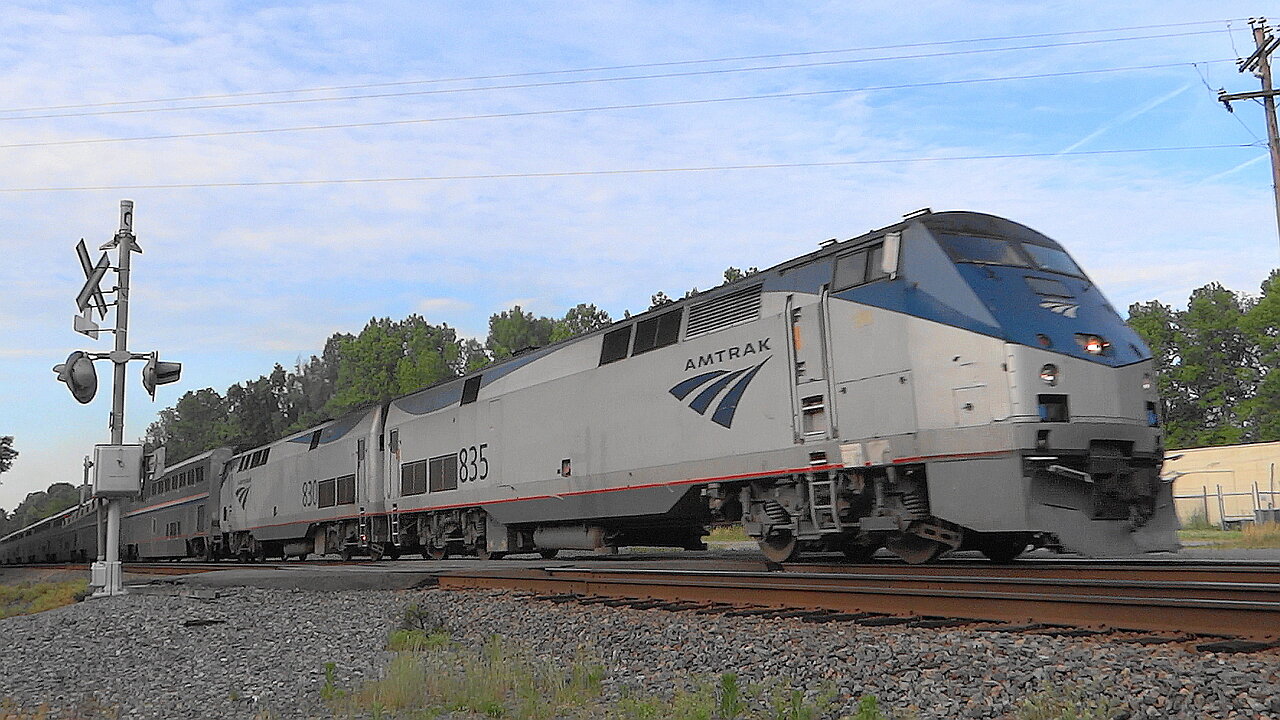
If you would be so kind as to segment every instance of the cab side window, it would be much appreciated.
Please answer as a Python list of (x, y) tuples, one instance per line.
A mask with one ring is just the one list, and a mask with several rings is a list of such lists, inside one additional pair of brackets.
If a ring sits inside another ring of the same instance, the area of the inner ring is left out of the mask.
[(881, 242), (870, 247), (861, 249), (849, 254), (838, 257), (836, 261), (832, 287), (834, 291), (838, 291), (879, 280), (889, 276), (883, 269), (884, 248)]

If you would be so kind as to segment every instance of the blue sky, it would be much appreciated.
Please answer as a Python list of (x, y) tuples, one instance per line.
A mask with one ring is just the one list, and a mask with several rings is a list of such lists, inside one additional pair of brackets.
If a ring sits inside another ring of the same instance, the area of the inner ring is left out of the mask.
[[(109, 335), (95, 342), (70, 330), (81, 278), (73, 247), (81, 236), (94, 249), (112, 235), (120, 198), (134, 199), (141, 256), (135, 256), (130, 349), (184, 362), (183, 380), (148, 400), (131, 365), (126, 435), (131, 440), (187, 389), (226, 387), (317, 352), (333, 331), (357, 332), (370, 317), (414, 313), (483, 337), (489, 315), (516, 304), (553, 316), (580, 302), (593, 302), (616, 316), (645, 308), (652, 292), (714, 286), (725, 266), (767, 266), (810, 250), (827, 237), (849, 238), (921, 207), (990, 211), (1033, 226), (1064, 243), (1119, 307), (1154, 298), (1181, 305), (1191, 290), (1212, 280), (1252, 293), (1280, 260), (1265, 147), (1100, 155), (1058, 154), (1121, 149), (1253, 144), (1266, 135), (1261, 110), (1248, 102), (1229, 115), (1214, 93), (1258, 88), (1229, 61), (1253, 47), (1246, 19), (1269, 9), (1258, 4), (1163, 1), (1119, 3), (1021, 2), (628, 2), (98, 3), (81, 6), (16, 1), (0, 16), (0, 154), (5, 172), (0, 182), (0, 435), (14, 435), (20, 459), (0, 480), (0, 506), (11, 510), (28, 492), (79, 478), (81, 459), (107, 435), (108, 391), (81, 407), (49, 371), (73, 349), (108, 350)], [(468, 176), (835, 162), (839, 165), (740, 170), (266, 186), (235, 183)], [(929, 43), (1197, 22), (1208, 24), (938, 45)], [(628, 65), (647, 67), (476, 80), (431, 81)], [(869, 161), (1036, 154), (1032, 157), (862, 164)], [(653, 64), (765, 55), (787, 57), (660, 66)], [(782, 97), (615, 109), (762, 95)], [(248, 131), (334, 125), (348, 127), (264, 133)], [(164, 135), (199, 137), (87, 143)], [(219, 98), (106, 105), (199, 96)]]

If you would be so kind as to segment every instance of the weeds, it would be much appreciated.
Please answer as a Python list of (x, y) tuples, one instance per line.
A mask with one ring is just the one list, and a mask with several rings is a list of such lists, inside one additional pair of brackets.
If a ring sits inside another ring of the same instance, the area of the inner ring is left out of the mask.
[(746, 533), (741, 524), (716, 526), (712, 528), (706, 542), (713, 543), (748, 542), (752, 540)]
[(888, 720), (888, 717), (880, 710), (877, 698), (873, 695), (865, 695), (860, 698), (855, 713), (850, 720)]
[(52, 720), (56, 718), (67, 718), (77, 720), (117, 720), (120, 716), (120, 709), (115, 706), (104, 705), (95, 699), (82, 700), (71, 707), (57, 711), (43, 703), (33, 708), (24, 708), (9, 698), (0, 698), (0, 720)]
[(1210, 523), (1203, 512), (1196, 512), (1191, 515), (1188, 521), (1182, 524), (1182, 530), (1189, 531), (1200, 531), (1217, 530), (1221, 529), (1217, 525)]
[(0, 586), (0, 619), (18, 615), (37, 613), (75, 603), (87, 596), (87, 581), (79, 580), (59, 583), (30, 583)]
[(1038, 693), (1020, 703), (1013, 716), (1019, 720), (1106, 720), (1114, 716), (1119, 706), (1109, 698), (1095, 693), (1086, 694), (1084, 690), (1054, 690)]
[(1280, 548), (1280, 523), (1271, 522), (1258, 524), (1252, 523), (1245, 525), (1238, 538), (1228, 542), (1216, 544), (1219, 547), (1259, 549), (1264, 548)]
[[(406, 610), (400, 626), (388, 634), (388, 648), (396, 653), (378, 680), (349, 691), (340, 687), (335, 664), (326, 662), (320, 696), (339, 718), (430, 718), (442, 716), (508, 718), (515, 720), (550, 720), (554, 718), (613, 718), (617, 720), (814, 720), (836, 709), (834, 688), (808, 700), (803, 692), (786, 686), (741, 685), (735, 673), (724, 673), (714, 679), (664, 697), (627, 693), (617, 702), (607, 703), (602, 699), (606, 668), (582, 652), (566, 664), (550, 663), (494, 635), (478, 649), (452, 640), (435, 614), (414, 606)], [(857, 720), (879, 720), (875, 715)]]

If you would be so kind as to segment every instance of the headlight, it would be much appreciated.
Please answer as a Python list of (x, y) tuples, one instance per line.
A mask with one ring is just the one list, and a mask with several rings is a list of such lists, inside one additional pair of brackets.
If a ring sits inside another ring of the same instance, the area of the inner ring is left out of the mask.
[(1097, 355), (1104, 355), (1110, 350), (1110, 343), (1103, 338), (1097, 335), (1087, 334), (1076, 334), (1075, 338), (1080, 347), (1090, 354)]
[(1144, 391), (1148, 391), (1152, 390), (1153, 386), (1153, 381), (1151, 375), (1148, 373), (1144, 373), (1142, 379), (1142, 388)]
[(1040, 374), (1040, 378), (1047, 384), (1051, 386), (1056, 386), (1059, 376), (1059, 371), (1056, 365), (1052, 364), (1045, 364), (1041, 369)]

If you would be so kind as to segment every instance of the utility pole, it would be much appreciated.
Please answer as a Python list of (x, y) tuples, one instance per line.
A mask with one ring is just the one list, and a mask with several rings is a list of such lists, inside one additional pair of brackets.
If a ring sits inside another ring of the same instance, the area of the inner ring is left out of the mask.
[(1271, 35), (1265, 18), (1260, 17), (1249, 20), (1255, 42), (1255, 50), (1249, 57), (1238, 62), (1240, 72), (1252, 71), (1261, 81), (1261, 91), (1229, 94), (1223, 90), (1219, 90), (1219, 99), (1226, 107), (1229, 112), (1234, 112), (1231, 101), (1250, 99), (1262, 99), (1268, 135), (1268, 146), (1270, 154), (1273, 179), (1273, 188), (1278, 232), (1280, 232), (1280, 132), (1277, 128), (1275, 101), (1276, 92), (1273, 88), (1269, 58), (1271, 54), (1280, 44), (1280, 39)]

